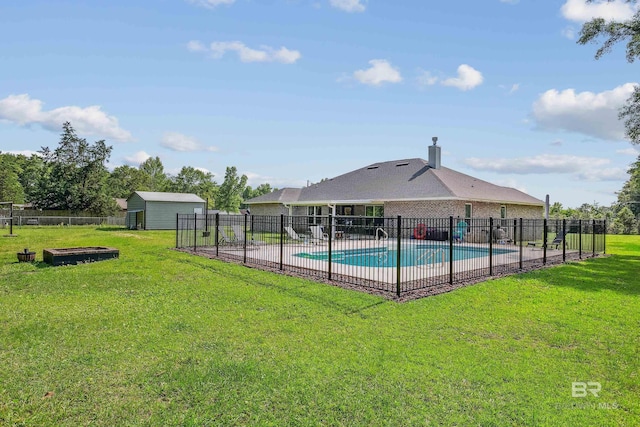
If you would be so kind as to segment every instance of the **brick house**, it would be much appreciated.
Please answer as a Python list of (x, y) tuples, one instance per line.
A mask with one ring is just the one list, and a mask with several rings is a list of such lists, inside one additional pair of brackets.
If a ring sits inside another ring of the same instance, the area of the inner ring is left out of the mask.
[(408, 218), (443, 218), (451, 216), (463, 218), (543, 218), (545, 202), (513, 188), (499, 186), (441, 166), (441, 147), (435, 144), (429, 147), (429, 160), (416, 158), (375, 163), (333, 178), (302, 188), (285, 188), (245, 201), (253, 215), (279, 215), (308, 216), (311, 224), (314, 217), (330, 215), (380, 218), (400, 216)]

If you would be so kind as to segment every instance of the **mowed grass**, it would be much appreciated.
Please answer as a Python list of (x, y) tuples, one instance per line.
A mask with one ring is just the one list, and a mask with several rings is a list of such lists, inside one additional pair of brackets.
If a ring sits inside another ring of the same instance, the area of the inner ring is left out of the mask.
[[(446, 294), (402, 304), (345, 289), (200, 258), (171, 250), (174, 233), (87, 228), (25, 228), (13, 230), (19, 237), (0, 239), (0, 425), (54, 426), (171, 425), (390, 425), (506, 425), (638, 425), (640, 418), (640, 236), (608, 238), (608, 252), (616, 255), (481, 283)], [(26, 247), (37, 251), (40, 262), (43, 247), (112, 246), (120, 249), (120, 259), (76, 266), (57, 267), (16, 262), (16, 253)], [(571, 397), (574, 381), (601, 383), (599, 396)]]

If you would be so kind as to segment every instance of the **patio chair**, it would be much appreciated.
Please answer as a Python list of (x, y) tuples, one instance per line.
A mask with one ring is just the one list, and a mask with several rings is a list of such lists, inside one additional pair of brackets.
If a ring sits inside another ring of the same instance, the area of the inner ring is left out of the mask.
[(218, 226), (218, 242), (221, 243), (225, 243), (230, 244), (234, 243), (234, 239), (230, 238), (226, 233), (223, 226)]
[[(244, 244), (246, 239), (246, 231), (244, 231), (244, 227), (240, 225), (232, 225), (231, 227), (234, 233), (235, 238), (235, 242), (239, 244)], [(260, 244), (264, 244), (265, 242), (252, 239), (247, 241), (248, 244), (256, 245)]]
[(554, 249), (558, 249), (559, 245), (563, 243), (567, 233), (568, 235), (568, 231), (564, 231), (566, 232), (562, 232), (558, 233), (554, 239), (550, 244), (550, 246), (554, 245), (557, 247)]
[(329, 238), (328, 234), (323, 231), (323, 227), (320, 225), (316, 225), (314, 226), (310, 226), (310, 228), (312, 235), (312, 239), (317, 241), (321, 241), (328, 240)]
[(453, 238), (455, 242), (464, 242), (464, 239), (468, 231), (468, 225), (466, 221), (462, 220), (460, 220), (457, 224), (455, 229), (453, 233)]
[(305, 239), (299, 235), (298, 234), (291, 226), (285, 226), (284, 229), (288, 235), (291, 240), (300, 241), (304, 241)]

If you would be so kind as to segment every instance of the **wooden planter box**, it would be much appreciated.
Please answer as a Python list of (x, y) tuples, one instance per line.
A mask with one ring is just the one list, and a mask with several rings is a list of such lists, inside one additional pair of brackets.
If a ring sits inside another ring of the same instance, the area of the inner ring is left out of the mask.
[(119, 250), (114, 248), (106, 247), (78, 247), (74, 248), (68, 248), (46, 249), (43, 250), (43, 261), (54, 266), (65, 265), (73, 265), (81, 263), (101, 261), (104, 260), (118, 258), (119, 256)]

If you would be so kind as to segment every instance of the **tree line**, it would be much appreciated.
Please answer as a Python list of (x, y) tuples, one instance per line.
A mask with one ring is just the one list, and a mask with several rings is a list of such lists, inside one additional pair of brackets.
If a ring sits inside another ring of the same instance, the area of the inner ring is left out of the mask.
[(243, 201), (273, 191), (269, 184), (261, 184), (255, 189), (247, 185), (247, 175), (239, 176), (236, 167), (227, 167), (223, 183), (218, 185), (212, 174), (190, 166), (184, 166), (176, 176), (166, 173), (159, 157), (151, 157), (136, 167), (126, 165), (117, 167), (110, 172), (107, 167), (113, 149), (102, 140), (90, 144), (83, 138), (78, 137), (70, 122), (65, 122), (58, 146), (54, 150), (44, 147), (36, 154), (30, 156), (0, 153), (0, 201), (12, 201), (18, 204), (29, 202), (37, 209), (48, 210), (68, 210), (74, 212), (90, 212), (98, 216), (112, 215), (117, 209), (114, 198), (127, 198), (135, 191), (147, 191), (193, 193), (208, 201), (211, 208), (237, 213)]

